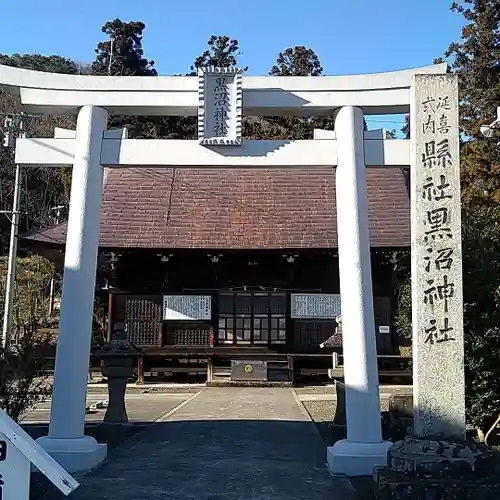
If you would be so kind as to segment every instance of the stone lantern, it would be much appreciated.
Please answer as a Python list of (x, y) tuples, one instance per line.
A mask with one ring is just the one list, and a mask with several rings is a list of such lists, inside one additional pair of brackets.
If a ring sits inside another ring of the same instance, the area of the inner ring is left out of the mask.
[(127, 382), (133, 375), (137, 359), (142, 351), (138, 348), (127, 339), (127, 325), (123, 322), (117, 322), (114, 327), (111, 341), (106, 344), (99, 350), (93, 354), (102, 361), (101, 368), (102, 375), (108, 380), (108, 392), (109, 396), (108, 407), (104, 419), (104, 423), (128, 423), (128, 418), (125, 405), (125, 397)]
[(340, 315), (335, 317), (336, 331), (336, 333), (341, 334), (342, 334), (342, 318)]

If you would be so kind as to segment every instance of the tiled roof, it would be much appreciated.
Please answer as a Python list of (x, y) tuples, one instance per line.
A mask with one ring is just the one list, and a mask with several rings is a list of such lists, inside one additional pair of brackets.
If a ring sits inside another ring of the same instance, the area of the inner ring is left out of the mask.
[[(205, 249), (289, 249), (312, 248), (324, 249), (337, 247), (335, 185), (335, 170), (327, 168), (318, 170), (292, 169), (229, 169), (115, 168), (107, 172), (102, 208), (100, 245), (106, 247)], [(410, 245), (410, 219), (409, 198), (404, 174), (400, 169), (384, 168), (368, 168), (367, 180), (371, 245), (375, 247), (401, 247)], [(65, 242), (66, 224), (60, 225), (26, 237), (40, 241)]]

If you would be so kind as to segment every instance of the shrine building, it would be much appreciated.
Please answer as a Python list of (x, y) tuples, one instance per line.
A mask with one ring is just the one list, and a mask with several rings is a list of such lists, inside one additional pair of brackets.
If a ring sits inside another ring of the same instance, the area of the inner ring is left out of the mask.
[[(228, 375), (231, 360), (243, 358), (262, 359), (275, 364), (275, 378), (290, 380), (305, 374), (325, 374), (331, 365), (331, 350), (341, 351), (343, 334), (337, 324), (341, 313), (336, 221), (335, 170), (331, 168), (314, 169), (142, 168), (106, 169), (101, 213), (98, 294), (107, 306), (108, 334), (119, 320), (127, 323), (129, 340), (145, 350), (138, 367), (138, 380), (153, 376), (185, 374), (214, 377)], [(395, 250), (410, 250), (410, 215), (407, 171), (402, 169), (367, 168), (367, 184), (375, 318), (379, 353), (392, 353), (397, 347), (393, 324), (396, 277), (389, 256)], [(63, 223), (23, 237), (24, 241), (62, 266), (67, 224)], [(319, 346), (330, 338), (328, 348)]]

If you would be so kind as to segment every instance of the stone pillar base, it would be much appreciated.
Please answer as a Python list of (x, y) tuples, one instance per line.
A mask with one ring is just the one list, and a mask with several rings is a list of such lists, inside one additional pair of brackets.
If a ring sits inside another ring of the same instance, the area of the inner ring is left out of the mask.
[(394, 443), (388, 453), (388, 465), (375, 470), (373, 476), (375, 498), (382, 500), (442, 498), (458, 500), (482, 500), (499, 498), (500, 486), (494, 454), (483, 444), (459, 440), (446, 441), (437, 436), (426, 438), (418, 438), (409, 436), (402, 440)]
[(388, 461), (388, 451), (392, 443), (384, 441), (377, 443), (367, 443), (355, 442), (347, 440), (339, 440), (332, 446), (327, 447), (327, 461), (330, 472), (335, 475), (360, 476), (373, 476), (374, 468), (387, 465)]
[(98, 443), (92, 436), (84, 436), (80, 438), (68, 439), (58, 439), (45, 436), (37, 439), (38, 444), (50, 455), (65, 469), (72, 474), (81, 474), (89, 472), (97, 467), (105, 461), (107, 454), (107, 444)]

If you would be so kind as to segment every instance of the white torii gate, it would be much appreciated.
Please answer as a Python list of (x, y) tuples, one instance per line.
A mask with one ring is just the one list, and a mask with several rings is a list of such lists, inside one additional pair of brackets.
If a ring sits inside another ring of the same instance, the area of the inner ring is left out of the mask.
[[(54, 139), (24, 138), (17, 142), (16, 163), (28, 165), (73, 166), (60, 321), (49, 433), (38, 442), (71, 472), (90, 470), (105, 459), (107, 447), (84, 435), (85, 403), (98, 247), (103, 176), (103, 167), (147, 167), (310, 168), (337, 167), (337, 215), (347, 414), (347, 438), (327, 449), (328, 463), (332, 472), (352, 475), (371, 474), (374, 466), (385, 464), (389, 443), (382, 441), (369, 242), (365, 167), (404, 167), (413, 163), (409, 140), (385, 140), (380, 131), (364, 132), (363, 115), (405, 113), (410, 111), (410, 91), (415, 75), (444, 75), (447, 65), (434, 66), (381, 74), (331, 77), (242, 77), (238, 71), (211, 68), (196, 77), (111, 77), (50, 74), (0, 66), (0, 87), (18, 95), (27, 112), (78, 115), (76, 132), (57, 130)], [(241, 111), (247, 116), (316, 116), (336, 114), (335, 132), (319, 132), (314, 140), (253, 141), (241, 139)], [(199, 140), (133, 140), (121, 131), (107, 131), (108, 114), (133, 115), (199, 115)]]

